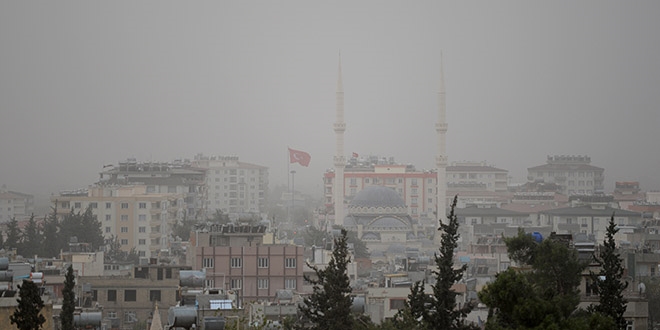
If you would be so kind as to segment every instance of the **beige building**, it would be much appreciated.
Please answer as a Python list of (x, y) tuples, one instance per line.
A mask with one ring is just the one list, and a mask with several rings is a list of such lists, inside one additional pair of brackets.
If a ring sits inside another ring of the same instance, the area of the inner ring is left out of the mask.
[(74, 212), (83, 212), (89, 207), (101, 224), (104, 237), (109, 238), (113, 235), (119, 239), (123, 251), (130, 251), (133, 247), (141, 257), (156, 257), (161, 249), (168, 249), (172, 226), (177, 220), (182, 219), (185, 211), (184, 195), (172, 193), (147, 193), (147, 185), (137, 185), (113, 186), (93, 186), (85, 190), (69, 192), (63, 192), (58, 196), (51, 197), (51, 201), (56, 204), (59, 215), (67, 215), (73, 208)]
[(13, 191), (7, 191), (4, 186), (0, 190), (0, 223), (10, 221), (14, 216), (18, 220), (29, 217), (34, 211), (34, 197), (31, 195)]

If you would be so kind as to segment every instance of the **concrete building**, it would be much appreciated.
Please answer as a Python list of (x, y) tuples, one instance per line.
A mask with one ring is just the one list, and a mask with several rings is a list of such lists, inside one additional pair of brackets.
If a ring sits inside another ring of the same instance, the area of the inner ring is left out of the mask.
[(177, 194), (184, 195), (185, 211), (188, 218), (203, 217), (206, 213), (206, 202), (205, 170), (193, 167), (189, 160), (176, 160), (172, 162), (139, 162), (132, 158), (120, 163), (116, 166), (112, 165), (106, 165), (100, 175), (100, 180), (97, 185), (107, 186), (112, 185), (146, 185), (146, 194)]
[[(560, 234), (581, 234), (592, 235), (596, 242), (601, 242), (604, 240), (607, 226), (612, 215), (622, 234), (634, 233), (635, 228), (639, 228), (642, 222), (640, 213), (625, 210), (615, 209), (609, 206), (596, 203), (590, 204), (547, 210), (540, 213), (540, 222), (542, 226), (550, 226), (553, 232)], [(617, 235), (617, 240), (623, 236)]]
[[(150, 319), (155, 306), (167, 307), (176, 305), (180, 299), (179, 292), (180, 271), (189, 269), (189, 267), (156, 265), (139, 265), (134, 267), (131, 275), (126, 277), (112, 276), (79, 276), (76, 280), (76, 292), (82, 293), (77, 297), (86, 305), (92, 308), (96, 307), (102, 310), (103, 324), (108, 325), (104, 328), (112, 328), (123, 329), (135, 326)], [(167, 319), (167, 311), (164, 307), (160, 312), (163, 319)]]
[(31, 195), (7, 190), (4, 184), (0, 190), (0, 223), (7, 222), (16, 216), (17, 221), (29, 217), (34, 211), (34, 197)]
[(259, 213), (264, 210), (268, 186), (268, 167), (249, 163), (241, 162), (237, 156), (206, 156), (198, 153), (193, 160), (193, 166), (206, 171), (205, 183), (206, 189), (206, 203), (207, 217), (211, 217), (217, 209), (234, 216), (244, 213)]
[(173, 224), (178, 220), (182, 219), (185, 212), (184, 194), (168, 193), (147, 193), (148, 186), (144, 185), (108, 186), (97, 185), (83, 190), (63, 192), (58, 196), (51, 197), (51, 202), (57, 203), (58, 215), (63, 216), (72, 211), (84, 213), (88, 206), (101, 223), (103, 235), (106, 239), (114, 236), (119, 239), (123, 251), (130, 251), (133, 247), (141, 257), (157, 257), (162, 249), (168, 249)]
[(508, 192), (508, 171), (506, 170), (497, 168), (484, 162), (454, 162), (446, 168), (447, 176), (447, 186), (449, 190), (456, 191), (470, 191), (479, 190), (495, 192)]
[(558, 185), (560, 193), (567, 195), (584, 194), (589, 195), (604, 192), (604, 169), (591, 165), (591, 158), (588, 156), (567, 156), (563, 155), (559, 156), (547, 156), (547, 163), (545, 164), (528, 168), (528, 181), (533, 182), (552, 183)]
[(277, 291), (282, 290), (301, 291), (303, 286), (304, 247), (287, 244), (264, 244), (264, 236), (266, 227), (262, 225), (208, 225), (195, 231), (191, 236), (192, 254), (189, 259), (193, 261), (193, 268), (206, 270), (206, 287), (217, 288), (236, 292), (239, 303), (258, 301), (274, 301)]

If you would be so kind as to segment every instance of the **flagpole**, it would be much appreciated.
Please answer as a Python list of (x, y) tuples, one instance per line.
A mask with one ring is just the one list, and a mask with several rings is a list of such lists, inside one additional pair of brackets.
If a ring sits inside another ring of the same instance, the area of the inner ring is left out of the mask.
[[(291, 147), (287, 146), (287, 189), (290, 193), (291, 192), (290, 183), (290, 162), (291, 164), (290, 157), (290, 148)], [(287, 221), (288, 223), (291, 217), (290, 214), (290, 207), (287, 207)]]

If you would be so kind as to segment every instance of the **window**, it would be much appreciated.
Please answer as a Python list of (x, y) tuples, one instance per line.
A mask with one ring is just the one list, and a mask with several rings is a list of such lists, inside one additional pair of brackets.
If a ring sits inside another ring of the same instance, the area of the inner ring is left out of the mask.
[(111, 233), (111, 227), (105, 227), (105, 233)]
[(231, 268), (242, 268), (242, 258), (231, 258)]
[(296, 279), (285, 279), (285, 289), (296, 289)]
[(136, 301), (136, 290), (124, 290), (124, 301)]
[(121, 233), (127, 233), (128, 231), (128, 227), (121, 227)]
[(143, 227), (139, 227), (139, 233), (146, 233), (146, 227), (142, 226)]
[(259, 257), (258, 260), (258, 268), (268, 268), (269, 266), (269, 259), (266, 257)]
[(242, 287), (242, 280), (240, 279), (231, 279), (230, 283), (231, 287), (231, 289), (241, 289)]
[(146, 252), (144, 251), (139, 251), (138, 254), (139, 257), (144, 257), (146, 256)]
[(61, 208), (66, 209), (68, 209), (70, 204), (68, 203), (70, 202), (62, 202), (61, 204)]
[(128, 239), (121, 239), (120, 244), (123, 245), (128, 245)]
[(136, 312), (134, 311), (125, 311), (124, 314), (124, 322), (127, 323), (134, 323), (138, 321), (137, 319)]
[(214, 259), (212, 258), (203, 258), (202, 263), (202, 267), (205, 268), (214, 268)]
[(285, 261), (285, 268), (296, 268), (296, 259), (294, 258), (286, 258)]
[(138, 245), (146, 245), (146, 239), (139, 239), (138, 241)]
[(161, 301), (161, 291), (159, 290), (150, 290), (150, 297), (149, 301)]
[(146, 209), (146, 202), (140, 202), (139, 205), (139, 209)]
[(128, 203), (121, 203), (121, 208), (124, 209), (128, 209), (129, 205)]
[(92, 202), (89, 204), (92, 209), (97, 209), (98, 207), (98, 203), (96, 202)]
[(405, 306), (406, 299), (390, 299), (390, 310), (399, 310), (404, 308)]
[(107, 301), (117, 301), (117, 293), (115, 289), (111, 289), (107, 291)]
[(168, 186), (168, 193), (176, 193), (176, 186)]
[(268, 289), (269, 285), (269, 279), (265, 278), (259, 278), (258, 281), (258, 289)]
[(111, 215), (107, 214), (105, 216), (105, 220), (108, 221), (112, 220), (111, 219)]
[(75, 202), (74, 204), (74, 208), (78, 208), (77, 209), (81, 208), (81, 202)]
[(121, 215), (120, 219), (122, 220), (120, 221), (128, 221), (128, 215)]

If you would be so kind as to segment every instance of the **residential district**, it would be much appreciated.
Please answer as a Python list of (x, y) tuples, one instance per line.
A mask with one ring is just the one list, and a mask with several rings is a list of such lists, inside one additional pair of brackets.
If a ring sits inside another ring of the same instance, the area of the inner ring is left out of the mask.
[[(318, 202), (292, 189), (269, 190), (267, 167), (243, 162), (234, 156), (205, 156), (200, 154), (192, 159), (165, 163), (141, 162), (131, 159), (104, 168), (97, 182), (84, 189), (63, 192), (51, 198), (51, 213), (35, 217), (33, 196), (4, 189), (0, 192), (0, 217), (5, 248), (0, 253), (1, 280), (0, 321), (9, 329), (9, 317), (16, 308), (17, 286), (26, 278), (39, 284), (44, 302), (45, 329), (58, 329), (65, 270), (71, 264), (76, 277), (76, 327), (106, 329), (165, 329), (182, 328), (221, 329), (225, 323), (243, 320), (247, 325), (271, 319), (274, 325), (288, 317), (295, 319), (300, 301), (313, 290), (303, 276), (315, 276), (311, 266), (324, 267), (330, 258), (333, 240), (313, 232), (332, 233), (343, 227), (354, 234), (360, 244), (349, 244), (352, 254), (348, 272), (351, 283), (354, 312), (364, 314), (376, 324), (394, 316), (405, 305), (412, 283), (421, 280), (433, 285), (434, 254), (438, 252), (437, 173), (396, 163), (393, 158), (351, 156), (343, 172), (344, 201), (335, 204), (336, 171), (328, 170), (323, 176), (325, 200)], [(502, 238), (515, 236), (520, 228), (545, 238), (562, 236), (581, 254), (592, 255), (604, 240), (608, 223), (612, 215), (619, 230), (615, 237), (625, 270), (627, 308), (625, 315), (630, 329), (651, 329), (653, 316), (660, 312), (650, 310), (646, 287), (657, 281), (660, 264), (660, 191), (642, 191), (639, 182), (617, 182), (610, 193), (604, 188), (604, 169), (591, 164), (589, 156), (549, 156), (544, 164), (528, 167), (528, 183), (515, 185), (508, 183), (508, 171), (482, 162), (452, 163), (446, 167), (445, 209), (456, 195), (460, 238), (454, 264), (468, 266), (463, 279), (454, 285), (459, 305), (478, 301), (477, 293), (500, 272), (516, 265), (509, 258)], [(8, 246), (13, 225), (24, 233), (34, 222), (41, 231), (53, 213), (60, 221), (87, 212), (96, 220), (105, 242), (96, 248), (74, 236), (51, 257), (23, 253), (31, 250), (25, 245)], [(589, 276), (585, 273), (580, 289), (582, 306), (598, 301), (597, 295), (589, 289)], [(481, 303), (467, 318), (477, 323), (487, 319), (487, 311)], [(344, 218), (337, 218), (334, 208), (343, 206)]]

